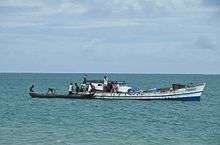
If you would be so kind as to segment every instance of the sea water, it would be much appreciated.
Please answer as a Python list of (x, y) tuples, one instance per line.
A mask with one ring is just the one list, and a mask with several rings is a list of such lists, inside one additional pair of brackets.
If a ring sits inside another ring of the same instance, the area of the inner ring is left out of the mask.
[[(67, 93), (69, 83), (82, 81), (83, 74), (20, 74), (16, 73), (12, 74), (2, 73), (0, 76), (0, 145), (125, 145), (162, 145), (166, 144), (173, 145), (220, 145), (220, 75), (173, 75), (113, 74), (108, 74), (109, 79), (113, 80), (124, 81), (133, 86), (139, 88), (146, 89), (164, 86), (168, 86), (174, 83), (207, 82), (207, 85), (200, 101), (169, 101), (157, 100), (153, 101), (119, 100), (85, 100), (63, 99), (47, 99), (31, 98), (28, 94), (28, 89), (33, 83), (35, 86), (35, 90), (46, 92), (48, 87), (56, 88), (56, 92)], [(103, 79), (104, 74), (88, 74), (88, 79)]]

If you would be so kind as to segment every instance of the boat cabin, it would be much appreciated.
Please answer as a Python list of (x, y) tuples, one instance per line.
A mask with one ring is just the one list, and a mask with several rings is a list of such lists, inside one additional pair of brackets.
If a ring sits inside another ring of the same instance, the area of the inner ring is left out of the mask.
[[(108, 85), (112, 85), (110, 87), (111, 89), (110, 90), (112, 89), (116, 92), (124, 93), (129, 92), (129, 90), (133, 89), (132, 88), (128, 86), (127, 85), (123, 80), (123, 82), (113, 81), (108, 81)], [(96, 91), (103, 91), (104, 89), (104, 81), (102, 80), (87, 80), (87, 85), (91, 84), (90, 83), (94, 86)]]

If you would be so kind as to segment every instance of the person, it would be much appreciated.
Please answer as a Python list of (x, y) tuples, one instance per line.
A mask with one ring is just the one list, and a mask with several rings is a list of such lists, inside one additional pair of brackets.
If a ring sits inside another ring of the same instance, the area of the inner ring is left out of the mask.
[(70, 83), (68, 91), (69, 91), (69, 94), (70, 96), (73, 92), (73, 85), (74, 84)]
[(81, 91), (83, 92), (85, 92), (89, 89), (87, 87), (89, 86), (86, 84), (81, 84)]
[(108, 92), (112, 92), (113, 86), (112, 82), (108, 82), (107, 86), (106, 89), (107, 87), (106, 91)]
[(83, 92), (87, 91), (87, 76), (86, 73), (83, 77), (83, 78), (80, 90)]
[(108, 83), (108, 79), (107, 76), (104, 76), (103, 85), (103, 91), (106, 92)]
[(88, 87), (88, 92), (91, 92), (92, 90), (92, 84), (90, 83)]
[(118, 86), (117, 81), (114, 85), (113, 83), (113, 92), (116, 92), (117, 94), (118, 90)]
[(84, 75), (83, 80), (83, 84), (86, 84), (87, 82), (87, 75)]
[(48, 93), (53, 93), (51, 94), (55, 93), (55, 89), (51, 88), (48, 88), (47, 94)]
[(80, 88), (79, 87), (77, 83), (75, 83), (75, 90), (78, 94)]
[(34, 89), (34, 85), (31, 85), (31, 87), (29, 89), (30, 92), (34, 92), (33, 87)]
[(95, 87), (91, 82), (91, 92), (95, 92), (96, 91)]

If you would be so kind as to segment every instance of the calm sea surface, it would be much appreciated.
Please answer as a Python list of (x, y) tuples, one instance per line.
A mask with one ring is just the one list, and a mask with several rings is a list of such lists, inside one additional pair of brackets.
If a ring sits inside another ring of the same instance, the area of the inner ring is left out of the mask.
[[(193, 82), (206, 82), (207, 86), (200, 101), (185, 102), (181, 101), (163, 101), (107, 100), (82, 100), (60, 99), (32, 99), (28, 94), (28, 89), (31, 84), (35, 84), (35, 89), (41, 91), (46, 91), (48, 87), (52, 87), (61, 92), (67, 92), (68, 85), (70, 81), (81, 81), (83, 74), (0, 74), (0, 145), (125, 145), (162, 145), (166, 144), (173, 145), (220, 145), (220, 75), (142, 75), (120, 74), (109, 74), (108, 77), (113, 80), (124, 80), (133, 86), (145, 89), (154, 87), (167, 86), (176, 82), (184, 83)], [(88, 74), (88, 79), (102, 79), (104, 74)]]

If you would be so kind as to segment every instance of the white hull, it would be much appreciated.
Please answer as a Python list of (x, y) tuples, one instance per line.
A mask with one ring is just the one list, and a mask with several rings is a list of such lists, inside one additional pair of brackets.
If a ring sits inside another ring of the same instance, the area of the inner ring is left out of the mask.
[(205, 82), (204, 84), (198, 85), (194, 87), (179, 89), (175, 91), (160, 92), (156, 92), (150, 93), (151, 92), (143, 93), (97, 93), (94, 95), (94, 99), (110, 99), (127, 100), (167, 100), (165, 99), (174, 100), (199, 100), (201, 96), (205, 86)]

